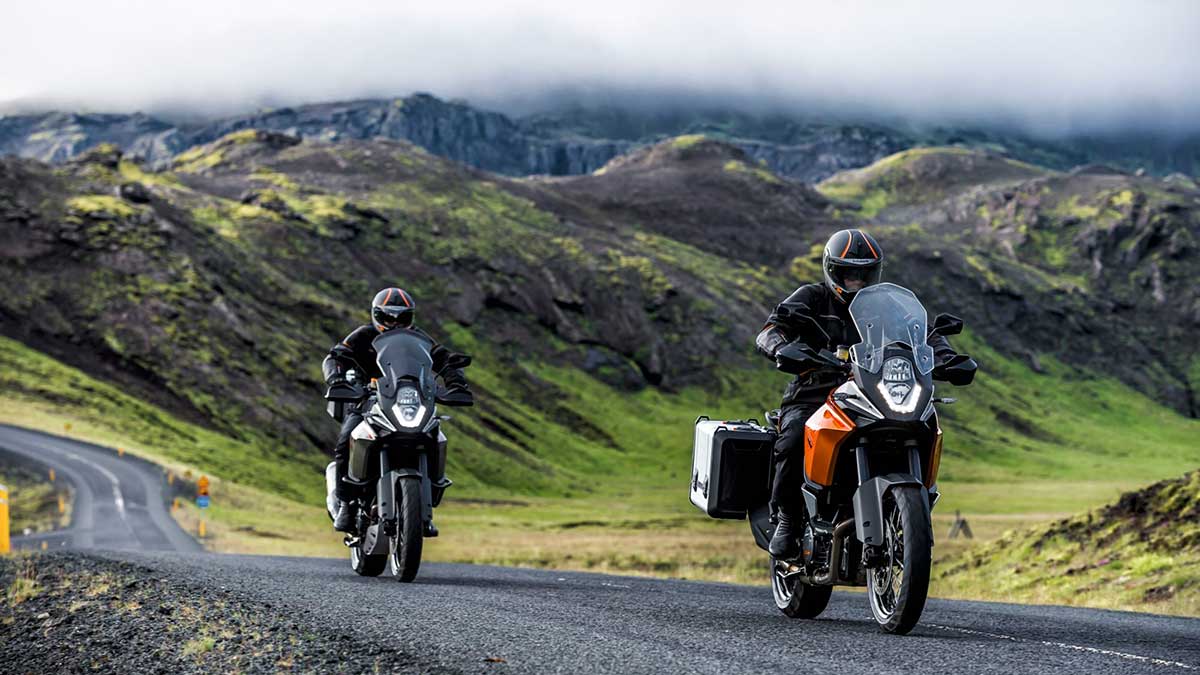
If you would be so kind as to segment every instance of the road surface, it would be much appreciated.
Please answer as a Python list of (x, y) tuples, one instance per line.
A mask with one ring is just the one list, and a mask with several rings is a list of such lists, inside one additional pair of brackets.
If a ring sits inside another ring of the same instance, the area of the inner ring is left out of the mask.
[(0, 424), (0, 463), (40, 464), (45, 469), (54, 468), (57, 481), (66, 481), (73, 489), (72, 519), (69, 527), (55, 532), (13, 537), (13, 547), (20, 549), (41, 548), (42, 541), (50, 548), (200, 552), (203, 548), (171, 518), (165, 491), (165, 477), (160, 467), (129, 455), (120, 456), (112, 449)]
[(221, 590), (239, 602), (307, 624), (313, 631), (404, 653), (415, 671), (480, 672), (762, 673), (770, 672), (1200, 673), (1200, 620), (1087, 609), (941, 600), (931, 600), (918, 627), (907, 637), (884, 635), (875, 626), (862, 593), (836, 592), (827, 610), (818, 621), (789, 620), (774, 608), (768, 582), (751, 586), (452, 564), (424, 564), (415, 584), (354, 576), (345, 560), (204, 554), (170, 519), (162, 492), (161, 472), (150, 464), (116, 456), (111, 450), (0, 426), (0, 449), (46, 462), (76, 487), (75, 522), (55, 540), (56, 546), (95, 549), (98, 556), (139, 564), (173, 583)]

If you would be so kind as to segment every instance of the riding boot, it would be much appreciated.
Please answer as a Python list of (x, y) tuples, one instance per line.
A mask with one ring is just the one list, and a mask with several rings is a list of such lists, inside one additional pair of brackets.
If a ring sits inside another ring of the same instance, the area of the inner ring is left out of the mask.
[(335, 453), (334, 470), (335, 477), (333, 495), (339, 506), (334, 519), (334, 529), (341, 532), (354, 533), (357, 529), (358, 504), (347, 481), (349, 458), (345, 452)]
[(358, 510), (357, 505), (353, 500), (342, 502), (334, 521), (334, 529), (341, 532), (350, 533), (354, 533), (356, 530)]
[(786, 512), (780, 511), (778, 515), (778, 522), (768, 548), (769, 553), (776, 559), (787, 560), (795, 558), (799, 552), (797, 544), (794, 519)]

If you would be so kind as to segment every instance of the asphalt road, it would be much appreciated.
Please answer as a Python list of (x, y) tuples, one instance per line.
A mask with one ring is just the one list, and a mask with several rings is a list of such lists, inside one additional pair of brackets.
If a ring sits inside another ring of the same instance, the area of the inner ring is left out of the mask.
[(0, 426), (0, 445), (8, 452), (36, 453), (82, 487), (78, 518), (63, 540), (67, 545), (100, 549), (101, 556), (138, 563), (174, 583), (220, 590), (241, 602), (308, 624), (313, 630), (340, 635), (355, 644), (370, 644), (411, 654), (413, 670), (461, 672), (676, 672), (701, 673), (824, 672), (1168, 673), (1200, 671), (1200, 620), (1087, 609), (931, 600), (920, 624), (908, 637), (884, 635), (875, 627), (863, 594), (839, 591), (818, 621), (790, 620), (774, 609), (764, 567), (764, 584), (748, 586), (466, 565), (424, 564), (416, 583), (403, 585), (389, 578), (357, 578), (344, 560), (197, 554), (175, 541), (182, 532), (161, 522), (166, 513), (154, 470), (105, 450)]
[(120, 456), (112, 449), (0, 424), (0, 465), (7, 463), (37, 464), (55, 470), (57, 480), (69, 483), (73, 491), (72, 519), (69, 527), (58, 531), (28, 536), (13, 536), (13, 548), (24, 549), (41, 548), (43, 541), (50, 548), (200, 552), (203, 548), (170, 517), (165, 490), (165, 477), (161, 469), (153, 464), (128, 455)]

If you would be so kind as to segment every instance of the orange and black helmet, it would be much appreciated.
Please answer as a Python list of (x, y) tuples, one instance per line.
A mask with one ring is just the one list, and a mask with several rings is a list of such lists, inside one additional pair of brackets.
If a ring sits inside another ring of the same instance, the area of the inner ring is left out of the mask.
[(836, 232), (829, 240), (824, 249), (822, 261), (825, 284), (841, 302), (849, 303), (857, 291), (880, 281), (882, 268), (882, 249), (876, 240), (868, 234), (859, 229), (847, 229)]
[(402, 289), (394, 287), (380, 290), (373, 299), (371, 313), (373, 325), (381, 332), (399, 327), (406, 328), (412, 326), (415, 310), (415, 303), (410, 295)]

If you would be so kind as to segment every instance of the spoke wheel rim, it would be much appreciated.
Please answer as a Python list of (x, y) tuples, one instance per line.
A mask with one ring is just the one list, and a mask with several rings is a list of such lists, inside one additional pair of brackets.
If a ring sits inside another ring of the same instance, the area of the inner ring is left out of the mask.
[(884, 545), (887, 563), (872, 570), (870, 576), (871, 583), (870, 594), (873, 608), (880, 619), (886, 621), (896, 612), (900, 594), (904, 581), (904, 531), (899, 507), (893, 502), (888, 516), (885, 520)]
[(397, 531), (395, 536), (390, 539), (391, 544), (390, 551), (393, 570), (398, 574), (402, 568), (401, 559), (401, 553), (403, 545), (403, 528), (397, 525)]

